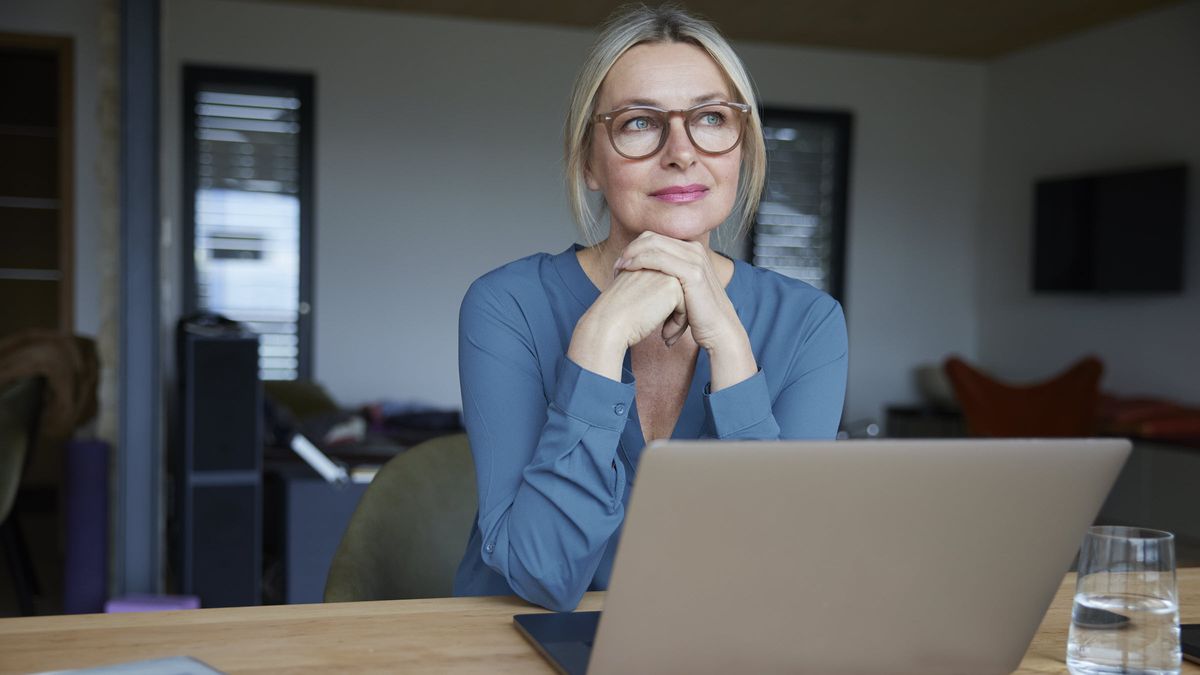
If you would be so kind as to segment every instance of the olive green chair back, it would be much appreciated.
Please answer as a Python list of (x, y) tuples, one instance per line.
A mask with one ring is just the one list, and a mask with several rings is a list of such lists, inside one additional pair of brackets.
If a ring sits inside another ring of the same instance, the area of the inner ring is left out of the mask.
[(367, 489), (351, 519), (331, 565), (324, 593), (325, 602), (442, 597), (451, 596), (453, 577), (464, 552), (477, 507), (476, 483), (473, 461), (465, 433), (433, 439), (397, 455), (381, 468)]
[(7, 519), (13, 506), (24, 469), (36, 438), (37, 421), (41, 410), (43, 381), (41, 377), (30, 377), (13, 381), (0, 387), (0, 524)]

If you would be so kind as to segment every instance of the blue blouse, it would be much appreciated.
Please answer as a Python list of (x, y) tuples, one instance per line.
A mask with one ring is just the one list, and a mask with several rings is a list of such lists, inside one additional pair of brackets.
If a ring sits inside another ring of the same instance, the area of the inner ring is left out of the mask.
[[(575, 246), (557, 255), (537, 254), (512, 262), (479, 278), (467, 291), (460, 311), (459, 354), (463, 415), (475, 462), (480, 509), (454, 583), (454, 595), (518, 595), (531, 602), (558, 611), (574, 610), (585, 591), (606, 589), (631, 488), (645, 443), (637, 415), (636, 388), (627, 352), (621, 383), (586, 370), (565, 357), (576, 323), (600, 293), (579, 265)], [(714, 393), (709, 392), (710, 365), (705, 349), (699, 351), (691, 386), (671, 438), (764, 439), (829, 439), (836, 435), (843, 404), (847, 369), (847, 338), (843, 313), (837, 300), (807, 284), (736, 260), (734, 272), (726, 290), (748, 334), (760, 370), (755, 376)]]

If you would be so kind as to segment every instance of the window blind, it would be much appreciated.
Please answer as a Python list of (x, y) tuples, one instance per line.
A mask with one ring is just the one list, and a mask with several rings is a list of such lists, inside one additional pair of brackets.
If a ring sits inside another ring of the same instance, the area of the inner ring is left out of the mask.
[(768, 110), (764, 115), (764, 132), (768, 161), (768, 177), (753, 229), (752, 260), (754, 264), (799, 279), (836, 296), (840, 295), (841, 244), (844, 227), (845, 168), (848, 125), (836, 117), (826, 120), (822, 114), (772, 115)]
[(300, 375), (300, 315), (309, 309), (301, 302), (300, 97), (288, 88), (244, 84), (203, 82), (194, 95), (195, 170), (194, 237), (195, 300), (197, 307), (236, 320), (260, 335), (259, 367), (261, 379), (295, 379)]

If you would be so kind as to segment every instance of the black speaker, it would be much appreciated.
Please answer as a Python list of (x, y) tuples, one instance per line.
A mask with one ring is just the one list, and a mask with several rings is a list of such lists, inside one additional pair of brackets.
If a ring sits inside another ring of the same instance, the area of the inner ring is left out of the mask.
[(261, 603), (262, 542), (262, 389), (258, 374), (258, 337), (231, 323), (216, 324), (181, 321), (177, 337), (179, 391), (176, 441), (171, 463), (174, 492), (171, 531), (173, 571), (180, 593), (199, 596), (202, 608), (254, 605)]

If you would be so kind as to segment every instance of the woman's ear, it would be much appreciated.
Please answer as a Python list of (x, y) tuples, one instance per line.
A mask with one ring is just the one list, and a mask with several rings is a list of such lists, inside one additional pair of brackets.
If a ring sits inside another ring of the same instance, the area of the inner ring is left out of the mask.
[(599, 191), (601, 188), (600, 184), (596, 179), (590, 168), (590, 161), (583, 168), (585, 183), (590, 191)]
[(601, 190), (601, 185), (596, 176), (591, 168), (595, 151), (594, 139), (588, 139), (582, 150), (582, 155), (584, 159), (583, 166), (583, 175), (586, 186), (593, 192)]

